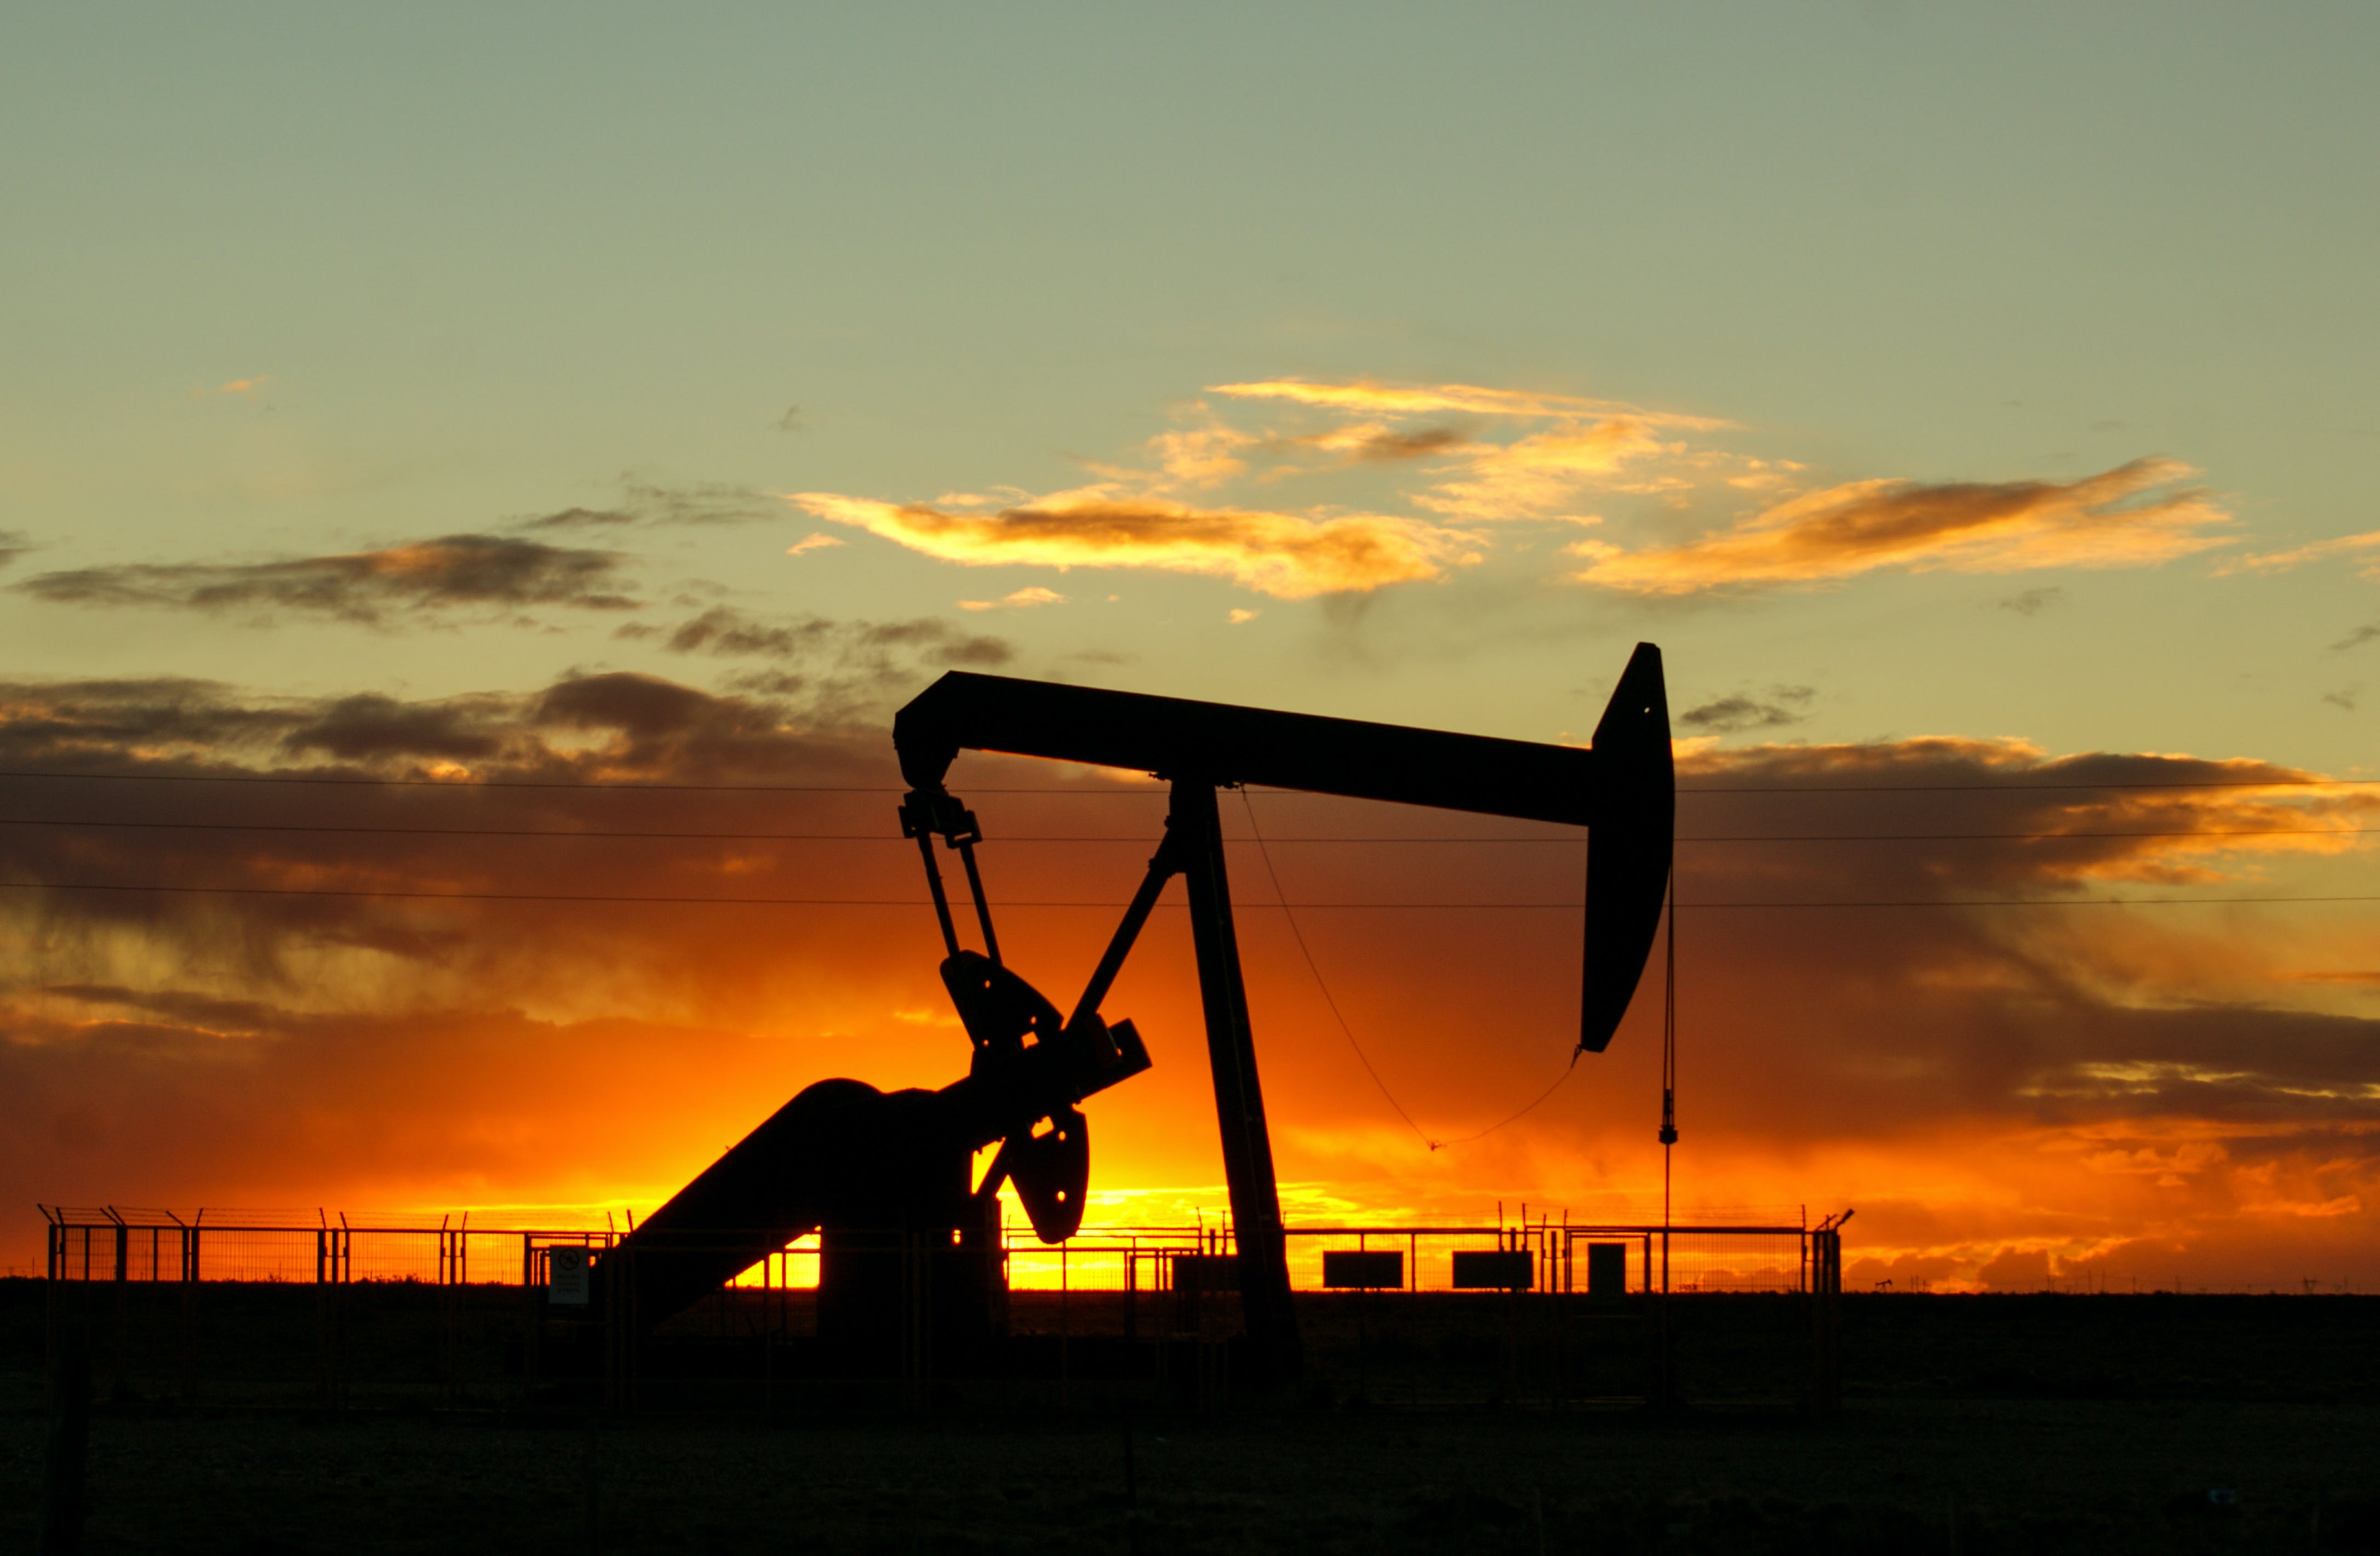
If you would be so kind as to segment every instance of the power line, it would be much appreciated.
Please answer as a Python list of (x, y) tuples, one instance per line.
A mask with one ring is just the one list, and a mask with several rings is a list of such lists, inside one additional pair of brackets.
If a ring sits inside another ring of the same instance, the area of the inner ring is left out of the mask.
[(1495, 1133), (1530, 1112), (1555, 1094), (1574, 1071), (1580, 1052), (1575, 1050), (1554, 1081), (1527, 1103), (1498, 1122), (1467, 1136), (1442, 1140), (1429, 1136), (1397, 1100), (1359, 1043), (1324, 978), (1282, 890), (1250, 800), (1244, 788), (1242, 800), (1276, 898), (1311, 976), (1349, 1045), (1385, 1100), (1432, 1152), (1448, 1147), (1471, 1143)]
[(2311, 787), (2380, 786), (2380, 779), (2303, 778), (2300, 779), (2216, 780), (2169, 780), (2133, 782), (2056, 783), (2023, 782), (1987, 784), (1760, 785), (1680, 785), (1677, 794), (1700, 796), (1739, 794), (1771, 795), (1961, 792), (2020, 793), (2023, 792), (2113, 791)]
[(1470, 1135), (1432, 1142), (1432, 1150), (1471, 1143), (1498, 1132), (1533, 1112), (1554, 1095), (1575, 1074), (1578, 1059), (1585, 1050), (1573, 1049), (1569, 1060), (1555, 1079), (1531, 1100), (1500, 1121)]
[[(294, 784), (367, 787), (418, 787), (452, 793), (472, 793), (496, 789), (552, 790), (621, 790), (651, 792), (796, 793), (901, 795), (909, 791), (899, 785), (698, 784), (597, 779), (551, 780), (403, 778), (285, 773), (237, 773), (78, 772), (44, 771), (0, 771), (0, 779), (51, 779), (83, 782), (136, 782)], [(1073, 795), (1104, 794), (1164, 796), (1165, 789), (1058, 787), (978, 789), (977, 793)]]
[(1752, 842), (1813, 842), (1834, 843), (1882, 841), (2061, 841), (2070, 839), (2099, 839), (2295, 835), (2363, 835), (2380, 832), (2380, 828), (2310, 827), (1943, 833), (1779, 834), (1732, 834), (1721, 836), (1677, 837), (1673, 842), (1702, 844)]
[[(335, 888), (0, 881), (0, 890), (370, 899), (693, 906), (926, 907), (924, 898), (862, 898), (439, 891), (400, 888)], [(2341, 904), (2380, 902), (2380, 894), (2048, 899), (1791, 899), (1693, 902), (1681, 906), (1699, 909), (1954, 908)], [(1579, 902), (1418, 901), (1316, 901), (1234, 905), (1245, 911), (1273, 907), (1321, 910), (1412, 910), (1583, 911)], [(1120, 909), (1130, 905), (1123, 899), (1046, 899), (1005, 902), (1003, 909)]]
[[(913, 846), (911, 842), (889, 832), (819, 833), (568, 828), (517, 828), (338, 824), (270, 821), (237, 822), (81, 818), (0, 818), (0, 826), (210, 832), (269, 832), (315, 834), (716, 841), (868, 842)], [(2369, 835), (2380, 833), (2380, 827), (2266, 827), (2254, 828), (2056, 832), (1742, 834), (1676, 837), (1676, 844), (2034, 841), (2252, 836)], [(1295, 845), (1549, 845), (1578, 847), (1587, 840), (1579, 835), (1461, 835), (1272, 836), (1270, 843)], [(986, 843), (1058, 843), (1155, 845), (1156, 836), (1135, 834), (1021, 834), (990, 836)]]
[(1992, 907), (2059, 907), (2351, 903), (2380, 902), (2380, 895), (2276, 895), (2263, 896), (2056, 899), (1978, 899), (1698, 901), (1681, 905), (1694, 909)]
[[(74, 781), (292, 784), (367, 787), (416, 787), (455, 794), (508, 789), (555, 791), (588, 790), (701, 793), (791, 793), (900, 795), (908, 791), (899, 784), (698, 784), (634, 780), (578, 779), (570, 780), (405, 778), (294, 773), (164, 773), (0, 770), (0, 779)], [(1932, 793), (1993, 793), (2366, 787), (2380, 784), (2380, 779), (2308, 778), (2261, 778), (2257, 779), (1851, 784), (1682, 784), (1675, 792), (1682, 796)], [(1169, 791), (1154, 784), (1144, 786), (1030, 786), (970, 789), (979, 795), (1114, 796), (1164, 798)], [(1323, 797), (1313, 791), (1267, 788), (1267, 793)]]
[(1322, 976), (1286, 898), (1257, 821), (1251, 800), (1244, 788), (1241, 797), (1276, 898), (1308, 969), (1348, 1044), (1385, 1100), (1432, 1152), (1439, 1149), (1439, 1143), (1423, 1129), (1394, 1096), (1364, 1051)]

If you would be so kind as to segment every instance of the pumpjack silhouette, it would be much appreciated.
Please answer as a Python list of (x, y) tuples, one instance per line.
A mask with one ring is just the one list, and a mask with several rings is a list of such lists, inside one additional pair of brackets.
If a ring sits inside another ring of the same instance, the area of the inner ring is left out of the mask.
[[(1589, 837), (1579, 1049), (1601, 1052), (1631, 1003), (1656, 934), (1671, 866), (1675, 788), (1660, 651), (1638, 644), (1585, 749), (954, 672), (944, 675), (897, 713), (892, 735), (908, 792), (899, 810), (903, 834), (917, 841), (946, 953), (940, 973), (973, 1048), (967, 1075), (937, 1090), (881, 1091), (856, 1079), (825, 1079), (802, 1090), (623, 1240), (608, 1301), (626, 1302), (637, 1329), (654, 1327), (798, 1235), (820, 1234), (818, 1338), (834, 1371), (890, 1375), (924, 1351), (938, 1372), (981, 1367), (1004, 1309), (996, 1194), (1012, 1182), (1039, 1239), (1059, 1244), (1080, 1230), (1090, 1173), (1086, 1100), (1150, 1067), (1148, 1051), (1130, 1020), (1106, 1021), (1099, 1007), (1170, 881), (1184, 879), (1235, 1237), (1248, 1377), (1260, 1386), (1293, 1379), (1301, 1360), (1272, 1158), (1239, 957), (1216, 797), (1218, 789), (1253, 784), (1587, 827)], [(1003, 963), (974, 847), (983, 837), (973, 813), (943, 785), (953, 761), (969, 748), (1148, 772), (1171, 784), (1166, 830), (1123, 918), (1068, 1016)], [(965, 949), (935, 854), (936, 839), (961, 858), (984, 949)], [(983, 1181), (970, 1183), (975, 1153), (1000, 1144)]]

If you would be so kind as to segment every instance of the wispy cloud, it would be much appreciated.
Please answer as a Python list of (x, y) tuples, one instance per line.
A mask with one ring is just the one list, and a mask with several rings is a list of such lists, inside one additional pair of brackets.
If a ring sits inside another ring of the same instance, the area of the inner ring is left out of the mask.
[(1682, 453), (1682, 445), (1657, 435), (1655, 422), (1616, 415), (1590, 423), (1531, 434), (1506, 444), (1491, 444), (1467, 449), (1463, 472), (1412, 495), (1417, 505), (1448, 517), (1475, 522), (1544, 517), (1572, 517), (1594, 522), (1594, 517), (1563, 513), (1585, 491), (1621, 483), (1624, 468), (1664, 453)]
[(2343, 651), (2359, 647), (2364, 643), (2380, 638), (2380, 624), (2368, 624), (2355, 629), (2343, 638), (2330, 645), (2331, 651)]
[(2380, 577), (2380, 529), (2335, 538), (2280, 552), (2242, 556), (2231, 565), (2231, 571), (2276, 571), (2290, 569), (2309, 563), (2344, 557), (2354, 558), (2360, 563), (2359, 575), (2368, 577)]
[(2067, 592), (2062, 587), (2045, 586), (2027, 589), (1998, 602), (1998, 608), (2029, 617), (2062, 602)]
[[(1445, 517), (1472, 523), (1552, 517), (1591, 519), (1572, 510), (1585, 492), (1645, 484), (1630, 468), (1666, 456), (1681, 459), (1690, 453), (1682, 434), (1719, 430), (1727, 424), (1714, 419), (1654, 411), (1619, 402), (1466, 384), (1394, 385), (1365, 381), (1342, 383), (1279, 380), (1217, 385), (1209, 392), (1237, 398), (1270, 400), (1363, 419), (1316, 433), (1278, 438), (1283, 445), (1317, 448), (1359, 465), (1435, 458), (1429, 482), (1407, 494), (1417, 507)], [(1405, 425), (1413, 419), (1451, 417), (1487, 421), (1492, 430), (1469, 437), (1458, 427)]]
[(1725, 423), (1710, 419), (1647, 412), (1625, 403), (1537, 392), (1508, 390), (1468, 384), (1400, 385), (1370, 381), (1324, 383), (1293, 378), (1213, 385), (1208, 392), (1243, 398), (1268, 398), (1317, 407), (1374, 414), (1415, 415), (1455, 413), (1484, 416), (1568, 419), (1626, 417), (1670, 426), (1711, 429)]
[(840, 538), (821, 532), (814, 532), (784, 549), (787, 555), (799, 555), (814, 551), (842, 546), (846, 543)]
[(1679, 714), (1679, 723), (1699, 735), (1730, 734), (1751, 729), (1774, 729), (1805, 722), (1815, 693), (1811, 687), (1778, 686), (1763, 696), (1741, 693), (1719, 698), (1691, 708)]
[[(2228, 512), (2179, 460), (2147, 456), (2077, 481), (1930, 482), (1898, 478), (1825, 482), (1802, 460), (1746, 452), (1718, 434), (1741, 432), (1721, 419), (1584, 396), (1477, 385), (1278, 378), (1214, 384), (1125, 459), (1084, 461), (1086, 483), (1053, 492), (988, 484), (915, 502), (820, 491), (788, 494), (796, 507), (947, 561), (974, 565), (1134, 567), (1205, 574), (1285, 600), (1358, 591), (1440, 577), (1502, 547), (1514, 555), (1544, 545), (1546, 526), (1597, 526), (1597, 539), (1572, 543), (1557, 577), (1644, 594), (1672, 594), (1835, 581), (1880, 571), (2010, 571), (2150, 565), (2229, 543)], [(1647, 527), (1708, 512), (1749, 516), (1696, 540), (1645, 542)], [(2253, 561), (2263, 566), (2380, 544), (2378, 533)], [(2055, 590), (2025, 590), (2010, 608), (2030, 614), (2055, 598)]]
[(205, 611), (284, 610), (371, 625), (383, 624), (392, 610), (552, 605), (595, 610), (627, 610), (637, 603), (621, 591), (622, 558), (611, 552), (561, 548), (517, 538), (461, 534), (372, 551), (251, 564), (131, 564), (42, 573), (14, 586), (18, 590), (52, 602), (93, 606), (152, 606)]
[(858, 528), (940, 559), (971, 565), (1036, 565), (1065, 569), (1076, 566), (1132, 566), (1227, 577), (1251, 590), (1286, 599), (1373, 590), (1390, 583), (1436, 577), (1470, 553), (1470, 537), (1418, 520), (1375, 514), (1313, 517), (1253, 509), (1204, 508), (1151, 498), (1120, 500), (1095, 493), (1062, 495), (990, 513), (955, 512), (925, 504), (902, 504), (825, 492), (799, 492), (788, 500), (820, 518)]
[[(808, 662), (821, 674), (844, 679), (817, 684), (815, 691), (832, 690), (836, 706), (849, 706), (862, 687), (855, 681), (878, 681), (907, 675), (915, 663), (940, 668), (1004, 664), (1014, 658), (1014, 648), (1002, 638), (963, 631), (949, 622), (929, 616), (887, 622), (840, 620), (812, 615), (764, 618), (722, 604), (670, 626), (634, 621), (614, 630), (615, 638), (655, 641), (673, 653)], [(784, 690), (795, 685), (781, 679), (772, 684)]]
[(767, 493), (725, 482), (663, 483), (629, 475), (621, 477), (619, 502), (605, 507), (572, 506), (518, 522), (518, 529), (528, 531), (553, 529), (615, 529), (632, 526), (710, 526), (757, 523), (779, 517), (783, 510)]
[(257, 398), (265, 384), (271, 381), (270, 375), (259, 375), (225, 381), (212, 387), (194, 388), (191, 393), (193, 398), (219, 397), (252, 399)]
[(2196, 471), (2175, 460), (2147, 457), (2075, 482), (2017, 481), (1929, 484), (1894, 479), (1852, 482), (1788, 499), (1724, 532), (1678, 546), (1632, 551), (1600, 541), (1579, 541), (1572, 551), (1590, 560), (1577, 577), (1584, 581), (1647, 594), (1679, 594), (1725, 588), (1834, 581), (1886, 568), (1989, 572), (2153, 565), (2228, 543), (2229, 538), (2209, 532), (2231, 519), (2201, 488), (2178, 485)]
[(997, 601), (960, 600), (957, 603), (961, 609), (975, 612), (991, 611), (1002, 608), (1026, 609), (1064, 602), (1067, 596), (1040, 586), (1029, 586), (1015, 590)]

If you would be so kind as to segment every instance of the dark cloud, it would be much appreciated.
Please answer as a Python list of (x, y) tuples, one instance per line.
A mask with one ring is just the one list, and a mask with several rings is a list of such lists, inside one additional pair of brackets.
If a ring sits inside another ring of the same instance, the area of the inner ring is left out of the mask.
[(1815, 689), (1806, 687), (1779, 686), (1771, 688), (1765, 699), (1739, 693), (1703, 703), (1680, 714), (1679, 723), (1696, 734), (1729, 734), (1749, 729), (1786, 727), (1807, 720)]
[(2030, 617), (2051, 606), (2064, 602), (2068, 590), (2057, 585), (2026, 589), (1998, 602), (1998, 608)]
[(635, 602), (620, 592), (621, 558), (613, 552), (559, 548), (516, 538), (462, 534), (367, 552), (255, 564), (132, 564), (43, 573), (15, 586), (18, 590), (52, 602), (104, 606), (144, 605), (209, 611), (298, 612), (370, 625), (383, 625), (393, 611), (552, 605), (597, 610), (634, 609)]
[(835, 634), (838, 624), (814, 617), (776, 624), (765, 623), (731, 607), (716, 606), (669, 629), (663, 646), (674, 653), (705, 652), (722, 656), (755, 656), (791, 657), (806, 652), (817, 652)]
[(870, 692), (904, 681), (919, 665), (935, 668), (995, 668), (1012, 663), (1015, 650), (1006, 639), (991, 635), (968, 633), (940, 618), (923, 617), (888, 623), (840, 622), (814, 616), (765, 619), (720, 604), (670, 626), (631, 622), (615, 630), (614, 637), (633, 640), (655, 640), (671, 652), (728, 658), (761, 658), (807, 663), (810, 674), (788, 681), (782, 671), (735, 682), (741, 690), (805, 687), (814, 697), (849, 706), (864, 700)]
[(298, 755), (319, 752), (342, 760), (369, 762), (383, 758), (426, 757), (461, 761), (481, 760), (498, 754), (503, 743), (492, 727), (511, 711), (505, 700), (473, 698), (436, 703), (408, 703), (379, 694), (363, 694), (338, 699), (282, 738), (283, 748)]
[(2380, 624), (2372, 624), (2358, 627), (2345, 638), (2330, 646), (2332, 651), (2343, 651), (2359, 647), (2365, 643), (2380, 638)]
[[(11, 890), (0, 895), (12, 955), (0, 969), (0, 1195), (144, 1203), (654, 1198), (812, 1079), (848, 1073), (884, 1086), (947, 1083), (967, 1062), (933, 977), (941, 942), (898, 825), (886, 712), (960, 637), (897, 623), (844, 626), (834, 652), (883, 651), (910, 677), (846, 720), (813, 687), (835, 663), (754, 658), (752, 689), (728, 696), (644, 675), (577, 675), (539, 689), (443, 699), (254, 698), (212, 683), (164, 679), (0, 685), (0, 816), (79, 824), (0, 827), (0, 881), (792, 900), (788, 906)], [(2278, 765), (2106, 752), (2053, 760), (2009, 742), (1933, 739), (1698, 753), (1683, 760), (1678, 900), (1682, 1112), (1701, 1194), (1862, 1205), (1853, 1254), (1939, 1280), (1969, 1279), (2010, 1248), (2119, 1260), (2123, 1238), (2153, 1226), (2165, 1263), (2248, 1280), (2317, 1227), (2344, 1270), (2373, 1269), (2369, 1215), (2334, 1210), (2380, 1188), (2380, 1023), (2358, 1015), (2370, 959), (2296, 908), (2140, 911), (1958, 906), (2216, 887), (2345, 843), (2253, 833), (2282, 825), (2367, 825), (2380, 802)], [(1580, 1194), (1659, 1174), (1645, 1112), (1658, 1089), (1660, 1002), (1651, 981), (1609, 1054), (1545, 1109), (1457, 1157), (1397, 1147), (1317, 987), (1317, 966), (1376, 1065), (1432, 1130), (1493, 1123), (1542, 1086), (1574, 1040), (1580, 842), (1449, 844), (1465, 819), (1263, 792), (1227, 802), (1245, 955), (1284, 1177), (1380, 1207), (1550, 1183)], [(1162, 831), (1162, 790), (1087, 801), (1015, 791), (1066, 784), (1065, 771), (970, 754), (952, 777), (986, 822), (985, 867), (1008, 960), (1062, 1003), (1103, 945), (1112, 914), (1026, 904), (1122, 902)], [(1110, 1005), (1148, 1034), (1158, 1068), (1097, 1104), (1098, 1184), (1217, 1183), (1195, 969), (1171, 893)], [(191, 780), (282, 774), (443, 779), (401, 786), (31, 779), (38, 771)], [(1269, 868), (1293, 903), (1474, 902), (1479, 909), (1298, 912), (1311, 968), (1270, 893)], [(1427, 846), (1319, 845), (1408, 829)], [(1270, 841), (1259, 866), (1243, 823), (1255, 817)]]
[(807, 425), (807, 414), (803, 406), (796, 404), (789, 407), (775, 423), (776, 430), (784, 432), (795, 432), (804, 430)]
[(1365, 438), (1355, 449), (1355, 458), (1364, 463), (1395, 462), (1423, 457), (1462, 446), (1466, 441), (1463, 433), (1453, 428), (1437, 428), (1405, 432), (1384, 431)]
[(22, 532), (12, 530), (0, 530), (0, 568), (11, 565), (16, 559), (33, 548), (29, 537)]
[(901, 649), (916, 650), (926, 663), (943, 667), (991, 667), (1005, 664), (1014, 656), (1007, 641), (995, 636), (965, 633), (937, 618), (916, 618), (903, 622), (862, 625), (857, 640), (868, 650)]
[(88, 760), (113, 762), (133, 748), (161, 754), (220, 748), (251, 750), (274, 741), (303, 720), (305, 714), (268, 702), (244, 699), (220, 682), (164, 676), (63, 682), (0, 682), (6, 715), (0, 719), (0, 755), (10, 766), (70, 765)]
[[(861, 726), (823, 722), (808, 700), (716, 695), (650, 675), (574, 675), (540, 690), (418, 702), (376, 694), (315, 700), (250, 697), (218, 684), (172, 680), (0, 684), (0, 929), (15, 950), (0, 975), (0, 1085), (13, 1121), (0, 1147), (0, 1188), (21, 1198), (236, 1203), (393, 1202), (498, 1182), (504, 1192), (572, 1196), (552, 1169), (601, 1162), (584, 1192), (612, 1194), (614, 1173), (674, 1182), (716, 1149), (721, 1120), (771, 1108), (820, 1074), (909, 1064), (936, 1085), (965, 1073), (965, 1045), (934, 1029), (930, 1054), (886, 1011), (936, 1006), (936, 937), (892, 808), (900, 783), (881, 707)], [(793, 899), (794, 906), (602, 903), (619, 897)], [(884, 1029), (863, 1059), (818, 1035)], [(802, 908), (818, 896), (919, 905), (909, 908)], [(563, 900), (475, 901), (471, 894), (527, 893)]]
[(2357, 710), (2360, 688), (2350, 687), (2324, 694), (2321, 700), (2325, 703), (2351, 712)]
[(631, 476), (622, 478), (619, 504), (601, 507), (573, 506), (521, 522), (520, 528), (529, 530), (610, 528), (642, 525), (662, 527), (750, 524), (783, 517), (784, 504), (768, 494), (750, 488), (722, 482), (699, 482), (675, 485), (648, 481)]
[(524, 522), (520, 528), (530, 530), (558, 529), (621, 528), (638, 522), (637, 514), (619, 508), (594, 508), (572, 506)]

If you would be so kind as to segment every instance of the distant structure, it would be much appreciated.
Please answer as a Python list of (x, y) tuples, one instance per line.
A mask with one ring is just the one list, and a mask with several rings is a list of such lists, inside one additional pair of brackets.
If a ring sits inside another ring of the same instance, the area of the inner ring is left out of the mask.
[[(946, 950), (940, 972), (974, 1049), (967, 1076), (940, 1089), (885, 1093), (855, 1079), (826, 1079), (801, 1091), (605, 1255), (598, 1288), (640, 1329), (658, 1324), (795, 1236), (820, 1234), (818, 1337), (835, 1370), (890, 1375), (923, 1350), (941, 1372), (970, 1371), (992, 1340), (1001, 1308), (997, 1190), (1012, 1181), (1041, 1240), (1061, 1243), (1080, 1229), (1088, 1178), (1088, 1132), (1079, 1103), (1150, 1065), (1133, 1023), (1105, 1021), (1099, 1007), (1170, 880), (1184, 878), (1234, 1229), (1249, 1377), (1260, 1385), (1295, 1377), (1301, 1358), (1275, 1175), (1238, 952), (1216, 791), (1250, 784), (1589, 828), (1580, 1050), (1602, 1052), (1630, 1004), (1656, 936), (1671, 865), (1675, 787), (1660, 651), (1638, 644), (1585, 749), (961, 673), (947, 674), (897, 714), (893, 737), (909, 791), (899, 811), (904, 835), (916, 839)], [(974, 845), (983, 838), (973, 813), (943, 786), (949, 766), (967, 748), (1147, 772), (1172, 784), (1166, 830), (1105, 952), (1068, 1016), (1003, 963)], [(937, 837), (963, 864), (983, 950), (965, 949), (934, 851)], [(982, 1183), (969, 1184), (971, 1155), (997, 1141), (1001, 1149)]]

